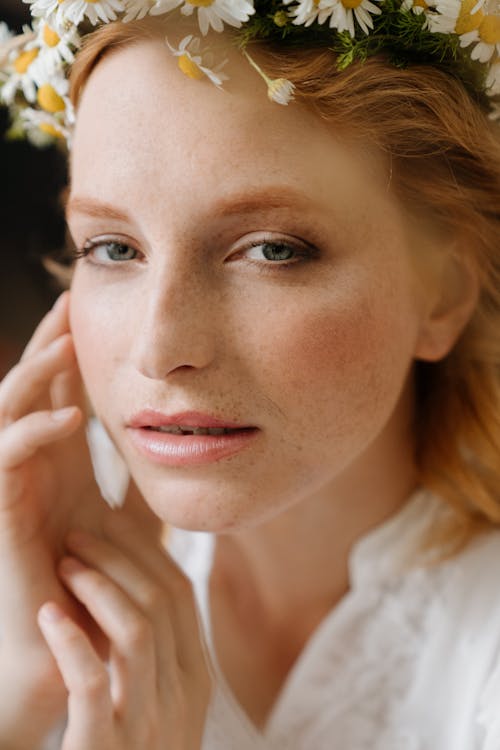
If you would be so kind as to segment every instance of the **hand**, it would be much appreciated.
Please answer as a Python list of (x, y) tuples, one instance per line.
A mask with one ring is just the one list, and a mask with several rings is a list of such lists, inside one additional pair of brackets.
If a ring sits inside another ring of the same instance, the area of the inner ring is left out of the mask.
[[(38, 326), (20, 361), (0, 384), (0, 695), (0, 746), (6, 737), (10, 746), (27, 748), (65, 710), (66, 692), (55, 663), (37, 626), (37, 612), (44, 601), (51, 599), (70, 610), (84, 622), (85, 613), (62, 585), (56, 574), (56, 564), (62, 554), (64, 538), (69, 528), (75, 524), (99, 528), (102, 514), (107, 512), (94, 479), (84, 431), (85, 397), (73, 347), (68, 318), (68, 293), (64, 293)], [(31, 722), (19, 721), (29, 711)]]
[(62, 746), (63, 750), (194, 750), (200, 749), (211, 686), (208, 663), (190, 583), (162, 547), (138, 532), (120, 510), (106, 524), (104, 538), (77, 531), (67, 537), (67, 547), (71, 555), (61, 561), (59, 572), (66, 586), (88, 611), (109, 640), (109, 664), (105, 664), (84, 632), (67, 611), (53, 603), (48, 603), (40, 610), (39, 623), (56, 660), (68, 691), (68, 723)]

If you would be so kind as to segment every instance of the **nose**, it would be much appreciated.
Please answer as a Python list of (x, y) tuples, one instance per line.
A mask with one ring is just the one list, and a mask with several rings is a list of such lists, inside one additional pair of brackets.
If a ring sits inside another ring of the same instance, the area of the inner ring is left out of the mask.
[(218, 296), (201, 276), (170, 268), (156, 274), (152, 268), (146, 283), (147, 289), (142, 288), (143, 298), (140, 307), (140, 313), (130, 354), (133, 364), (139, 372), (149, 379), (163, 379), (172, 372), (181, 368), (191, 368), (200, 369), (208, 366), (214, 360), (216, 339), (216, 321), (214, 297)]

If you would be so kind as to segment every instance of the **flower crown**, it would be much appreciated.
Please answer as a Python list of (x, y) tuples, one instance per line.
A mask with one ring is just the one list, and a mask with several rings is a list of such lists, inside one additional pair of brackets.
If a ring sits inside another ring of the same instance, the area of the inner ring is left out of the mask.
[[(270, 99), (284, 105), (293, 99), (294, 87), (287, 79), (270, 79), (249, 54), (246, 47), (254, 40), (268, 40), (291, 46), (324, 46), (333, 49), (339, 69), (383, 51), (396, 66), (420, 63), (431, 64), (444, 69), (459, 79), (494, 119), (500, 119), (500, 0), (23, 0), (30, 5), (33, 22), (20, 36), (13, 36), (4, 24), (0, 22), (0, 100), (9, 106), (13, 115), (12, 136), (26, 134), (35, 140), (50, 137), (70, 139), (74, 113), (69, 97), (67, 73), (84, 35), (94, 27), (118, 20), (125, 23), (151, 15), (163, 15), (178, 9), (185, 17), (196, 13), (202, 39), (211, 29), (220, 33), (226, 25), (239, 29), (237, 38), (244, 55), (265, 81)], [(188, 35), (176, 47), (165, 41), (183, 73), (194, 79), (207, 79), (220, 88), (228, 77), (223, 69), (228, 61), (215, 64), (209, 48), (203, 48), (201, 38)]]

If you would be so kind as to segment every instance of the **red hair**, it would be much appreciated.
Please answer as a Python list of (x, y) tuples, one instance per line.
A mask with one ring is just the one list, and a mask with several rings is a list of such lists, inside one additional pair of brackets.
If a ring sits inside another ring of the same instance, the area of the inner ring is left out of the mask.
[[(334, 54), (326, 49), (278, 49), (259, 44), (257, 48), (269, 75), (286, 78), (296, 85), (297, 99), (333, 126), (347, 128), (364, 142), (376, 145), (390, 160), (392, 190), (411, 211), (421, 211), (435, 219), (447, 232), (467, 238), (464, 247), (480, 278), (481, 296), (471, 319), (450, 354), (437, 363), (417, 363), (417, 406), (416, 411), (417, 461), (421, 484), (433, 490), (456, 510), (452, 526), (434, 531), (433, 543), (452, 543), (449, 549), (458, 550), (477, 530), (500, 524), (500, 142), (498, 125), (491, 122), (459, 81), (433, 66), (417, 65), (402, 69), (394, 67), (381, 57), (374, 57), (338, 72)], [(123, 46), (162, 34), (162, 21), (147, 19), (141, 22), (108, 24), (88, 36), (73, 67), (71, 78), (72, 98), (76, 104), (89, 76), (102, 57)]]

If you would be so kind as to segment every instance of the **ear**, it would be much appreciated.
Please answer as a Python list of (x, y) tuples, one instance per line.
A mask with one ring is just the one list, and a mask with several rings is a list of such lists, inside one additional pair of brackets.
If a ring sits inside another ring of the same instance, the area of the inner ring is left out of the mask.
[(426, 307), (422, 319), (415, 352), (415, 358), (427, 361), (437, 361), (444, 358), (451, 350), (471, 317), (479, 299), (480, 287), (477, 268), (469, 254), (449, 251), (445, 253), (433, 279), (434, 283), (429, 287)]

